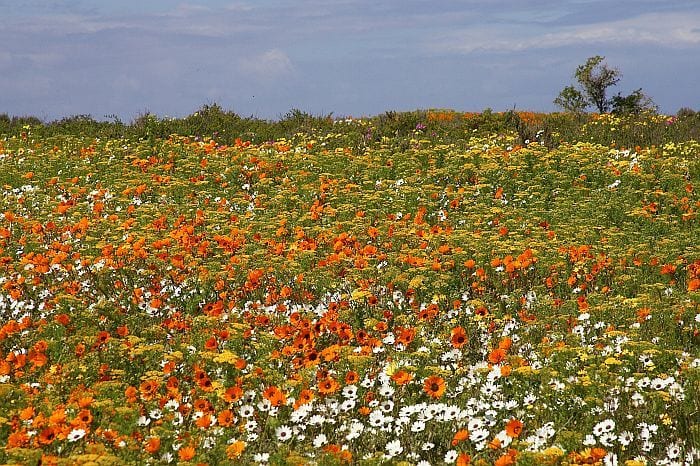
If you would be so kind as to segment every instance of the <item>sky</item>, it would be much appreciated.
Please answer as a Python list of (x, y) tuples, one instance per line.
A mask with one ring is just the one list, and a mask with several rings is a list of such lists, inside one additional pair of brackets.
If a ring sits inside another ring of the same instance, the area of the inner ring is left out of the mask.
[(74, 115), (89, 115), (98, 120), (115, 114), (124, 122), (148, 112), (167, 118), (189, 115), (204, 105), (217, 104), (240, 115), (276, 120), (294, 108), (313, 114), (362, 117), (392, 111), (438, 108), (462, 111), (507, 110), (555, 111), (553, 100), (562, 88), (574, 82), (574, 69), (593, 55), (605, 56), (607, 65), (621, 70), (622, 80), (609, 94), (627, 94), (641, 87), (667, 115), (685, 106), (700, 111), (700, 0), (249, 0), (173, 1), (159, 0), (0, 0), (0, 114), (32, 115), (48, 121)]

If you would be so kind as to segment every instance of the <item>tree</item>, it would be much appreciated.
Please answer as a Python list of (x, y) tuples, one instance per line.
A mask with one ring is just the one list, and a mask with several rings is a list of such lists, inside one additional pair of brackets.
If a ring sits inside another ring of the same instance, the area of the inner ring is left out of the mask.
[(584, 65), (578, 66), (575, 75), (588, 98), (589, 102), (595, 106), (600, 113), (606, 113), (610, 107), (610, 103), (606, 97), (606, 92), (608, 87), (616, 85), (621, 78), (621, 74), (619, 70), (609, 68), (604, 62), (604, 57), (599, 56), (595, 56), (588, 59)]
[(619, 93), (611, 99), (612, 113), (617, 114), (638, 114), (644, 111), (656, 111), (656, 106), (650, 98), (644, 94), (640, 88), (636, 90), (627, 96), (623, 96)]
[(582, 113), (589, 104), (585, 96), (577, 89), (573, 86), (567, 86), (561, 91), (559, 95), (554, 101), (554, 103), (569, 112), (576, 113)]
[(574, 86), (566, 86), (553, 102), (568, 112), (580, 113), (592, 106), (600, 113), (608, 113), (611, 109), (615, 113), (638, 113), (644, 110), (650, 110), (655, 108), (651, 99), (639, 89), (628, 96), (623, 96), (619, 93), (611, 99), (607, 99), (607, 90), (618, 83), (623, 75), (617, 68), (610, 68), (605, 62), (605, 57), (595, 56), (587, 59), (586, 63), (577, 67), (574, 75), (578, 83), (578, 88)]

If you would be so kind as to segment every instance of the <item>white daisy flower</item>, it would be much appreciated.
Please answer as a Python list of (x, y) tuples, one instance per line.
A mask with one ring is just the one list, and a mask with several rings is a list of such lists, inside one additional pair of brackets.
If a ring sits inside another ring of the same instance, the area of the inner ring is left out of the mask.
[(343, 388), (343, 389), (341, 393), (343, 397), (347, 398), (348, 399), (356, 399), (357, 397), (357, 386), (353, 385), (348, 385)]
[(283, 425), (276, 428), (275, 432), (278, 440), (284, 442), (288, 441), (292, 436), (292, 429), (286, 425)]
[(478, 430), (483, 428), (484, 426), (483, 420), (479, 418), (471, 418), (467, 424), (467, 430), (471, 432)]
[(252, 406), (248, 405), (244, 405), (239, 408), (239, 412), (240, 416), (245, 418), (252, 417), (254, 413), (254, 409)]
[(346, 399), (340, 406), (340, 410), (344, 412), (348, 412), (352, 410), (355, 406), (357, 402), (353, 399)]
[(458, 453), (454, 450), (450, 450), (445, 453), (444, 460), (444, 462), (450, 464), (454, 463), (457, 459), (458, 457)]
[(424, 422), (420, 420), (416, 420), (411, 426), (411, 432), (417, 433), (422, 431), (425, 430), (425, 422)]
[(379, 388), (378, 393), (380, 396), (385, 397), (385, 398), (390, 397), (394, 394), (395, 390), (394, 389), (391, 385), (385, 384)]
[(487, 439), (491, 433), (487, 430), (482, 428), (483, 429), (476, 429), (472, 431), (470, 431), (470, 440), (475, 443), (477, 443)]
[(327, 443), (327, 437), (325, 434), (321, 433), (315, 437), (313, 441), (313, 445), (316, 449), (321, 447)]
[(620, 433), (617, 440), (623, 446), (627, 446), (631, 444), (631, 443), (634, 439), (634, 437), (632, 433), (628, 431), (625, 431)]
[(256, 453), (253, 458), (254, 461), (260, 464), (264, 464), (268, 462), (269, 460), (270, 454), (268, 453)]
[(86, 436), (86, 431), (83, 429), (74, 429), (68, 434), (67, 439), (70, 442), (74, 442), (81, 439)]
[(611, 419), (607, 419), (596, 424), (593, 428), (593, 434), (596, 436), (601, 436), (602, 434), (611, 432), (615, 427), (615, 422)]
[(391, 458), (400, 454), (404, 451), (399, 440), (395, 439), (387, 443), (385, 448), (387, 457)]

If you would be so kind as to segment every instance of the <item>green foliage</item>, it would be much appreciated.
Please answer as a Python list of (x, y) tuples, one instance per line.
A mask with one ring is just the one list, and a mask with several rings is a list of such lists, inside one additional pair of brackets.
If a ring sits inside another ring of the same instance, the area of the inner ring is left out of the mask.
[(586, 98), (581, 91), (580, 91), (573, 86), (568, 86), (563, 89), (559, 95), (554, 101), (554, 103), (569, 112), (576, 113), (584, 112), (586, 108), (589, 104)]
[(168, 138), (172, 134), (186, 135), (199, 141), (215, 140), (218, 144), (233, 145), (239, 140), (256, 144), (282, 139), (290, 140), (303, 136), (315, 141), (329, 133), (334, 136), (323, 141), (326, 149), (349, 147), (359, 151), (388, 145), (404, 151), (418, 140), (465, 147), (470, 137), (512, 133), (517, 134), (517, 144), (524, 145), (526, 141), (542, 143), (551, 148), (563, 143), (590, 142), (627, 147), (646, 144), (660, 145), (700, 138), (700, 114), (690, 109), (681, 109), (676, 117), (666, 117), (656, 114), (650, 100), (638, 90), (626, 97), (619, 95), (613, 97), (611, 107), (616, 119), (613, 125), (595, 123), (595, 116), (586, 114), (581, 91), (569, 85), (560, 96), (565, 112), (545, 114), (518, 111), (496, 112), (488, 108), (479, 113), (462, 113), (451, 110), (417, 110), (404, 112), (390, 111), (376, 116), (357, 119), (334, 118), (331, 114), (315, 116), (298, 109), (292, 109), (276, 121), (241, 116), (216, 104), (208, 104), (191, 114), (181, 118), (164, 118), (146, 111), (127, 124), (112, 115), (100, 122), (89, 115), (77, 115), (46, 123), (32, 116), (17, 117), (0, 114), (0, 135), (7, 137), (20, 136), (29, 132), (36, 137), (48, 138), (68, 135), (93, 139), (122, 139), (126, 141), (152, 141)]
[(617, 114), (639, 114), (645, 111), (655, 111), (656, 108), (652, 100), (642, 92), (641, 88), (634, 91), (627, 96), (623, 96), (619, 93), (611, 98), (612, 113)]
[(611, 98), (607, 98), (607, 92), (610, 87), (614, 86), (620, 81), (622, 74), (618, 69), (609, 67), (605, 62), (605, 56), (595, 56), (587, 59), (586, 63), (578, 66), (574, 74), (579, 87), (571, 86), (565, 87), (555, 99), (554, 103), (568, 112), (581, 113), (591, 106), (600, 113), (607, 113), (611, 111), (617, 114), (638, 114), (645, 111), (655, 111), (656, 107), (651, 99), (642, 92), (641, 88), (636, 90), (627, 96), (623, 96), (619, 93)]
[(599, 56), (589, 57), (585, 64), (578, 66), (574, 76), (582, 87), (588, 100), (589, 104), (595, 106), (600, 113), (606, 113), (610, 107), (610, 103), (606, 96), (606, 92), (609, 87), (617, 84), (621, 78), (621, 74), (619, 70), (613, 68), (609, 68), (604, 62), (605, 57)]

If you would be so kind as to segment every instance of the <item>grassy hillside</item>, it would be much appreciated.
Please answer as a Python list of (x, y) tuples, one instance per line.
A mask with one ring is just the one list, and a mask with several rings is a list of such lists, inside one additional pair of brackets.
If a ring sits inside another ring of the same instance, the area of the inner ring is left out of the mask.
[(5, 118), (0, 149), (0, 463), (13, 464), (475, 464), (692, 464), (700, 459), (699, 401), (700, 363), (700, 149), (697, 115), (616, 117), (434, 111), (391, 113), (365, 119), (314, 117), (295, 111), (276, 123), (245, 119), (214, 106), (181, 120), (162, 120), (148, 115), (129, 125), (78, 118), (53, 123)]

